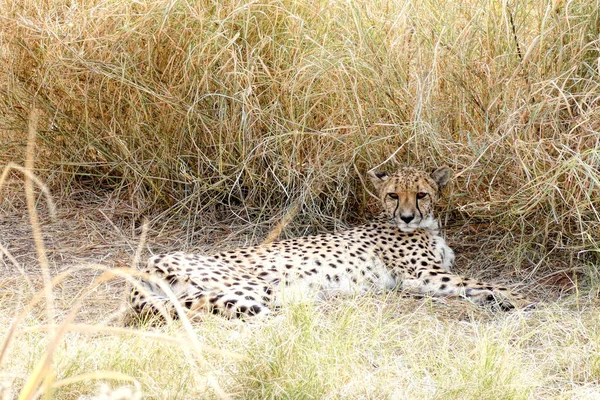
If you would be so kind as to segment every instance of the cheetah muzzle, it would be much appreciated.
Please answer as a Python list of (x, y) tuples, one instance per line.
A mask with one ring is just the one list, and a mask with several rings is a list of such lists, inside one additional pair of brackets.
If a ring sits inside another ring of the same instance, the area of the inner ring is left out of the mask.
[(321, 300), (336, 294), (358, 294), (370, 291), (405, 290), (416, 294), (443, 297), (461, 297), (482, 305), (489, 305), (497, 309), (506, 310), (525, 305), (527, 300), (505, 288), (458, 276), (449, 271), (454, 259), (454, 253), (440, 234), (433, 210), (442, 189), (451, 179), (452, 171), (447, 167), (442, 167), (429, 174), (415, 168), (406, 167), (390, 175), (369, 170), (368, 175), (376, 190), (383, 209), (382, 215), (369, 223), (339, 232), (284, 240), (207, 255), (178, 252), (152, 256), (143, 272), (148, 275), (132, 288), (130, 299), (134, 311), (140, 314), (162, 315), (167, 318), (177, 317), (177, 307), (191, 317), (207, 312), (233, 317), (244, 317), (269, 314), (273, 308), (291, 302)]

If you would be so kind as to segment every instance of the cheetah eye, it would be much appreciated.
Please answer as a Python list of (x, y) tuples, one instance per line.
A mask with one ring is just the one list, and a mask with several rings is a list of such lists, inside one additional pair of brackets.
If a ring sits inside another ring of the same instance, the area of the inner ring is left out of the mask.
[(423, 192), (419, 192), (416, 194), (416, 198), (418, 199), (422, 199), (426, 197), (427, 195), (428, 194)]
[(395, 193), (389, 193), (388, 196), (393, 199), (398, 199), (398, 195)]

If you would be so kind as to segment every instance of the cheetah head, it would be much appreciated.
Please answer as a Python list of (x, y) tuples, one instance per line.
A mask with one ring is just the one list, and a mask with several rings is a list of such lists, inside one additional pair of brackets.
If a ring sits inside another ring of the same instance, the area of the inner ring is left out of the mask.
[(433, 208), (439, 197), (439, 192), (449, 181), (452, 175), (452, 170), (446, 166), (442, 166), (430, 174), (416, 168), (406, 167), (401, 168), (395, 173), (391, 175), (373, 170), (369, 171), (368, 175), (376, 189), (380, 200), (387, 215), (391, 217), (393, 222), (404, 232), (410, 232), (420, 228), (437, 228), (437, 223), (433, 216)]

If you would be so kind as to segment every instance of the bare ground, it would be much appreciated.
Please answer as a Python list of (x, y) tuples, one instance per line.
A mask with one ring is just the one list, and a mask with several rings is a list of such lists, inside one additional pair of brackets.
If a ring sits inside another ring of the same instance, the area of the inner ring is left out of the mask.
[[(72, 193), (70, 199), (59, 201), (54, 218), (42, 198), (38, 198), (38, 209), (45, 250), (52, 276), (69, 271), (68, 277), (54, 288), (55, 303), (59, 314), (68, 312), (75, 303), (88, 289), (104, 270), (117, 267), (133, 267), (136, 250), (140, 244), (141, 224), (131, 218), (133, 206), (108, 195), (100, 196), (88, 192)], [(450, 245), (457, 253), (456, 272), (508, 285), (517, 288), (537, 301), (549, 301), (572, 292), (582, 267), (565, 256), (550, 258), (514, 268), (502, 264), (495, 245), (492, 227), (487, 224), (474, 224), (450, 222), (446, 231)], [(0, 295), (18, 310), (21, 304), (42, 288), (43, 281), (29, 216), (19, 183), (14, 181), (2, 190), (4, 195), (0, 204), (0, 275)], [(252, 227), (208, 221), (191, 228), (161, 216), (149, 219), (147, 237), (141, 248), (141, 263), (152, 253), (177, 250), (202, 251), (251, 243), (261, 240), (248, 239), (249, 233), (256, 232)], [(116, 278), (103, 283), (90, 292), (78, 315), (78, 320), (88, 322), (119, 323), (126, 309), (124, 279)], [(444, 315), (458, 317), (474, 310), (463, 301), (440, 301), (440, 310)], [(39, 315), (44, 311), (40, 306)]]

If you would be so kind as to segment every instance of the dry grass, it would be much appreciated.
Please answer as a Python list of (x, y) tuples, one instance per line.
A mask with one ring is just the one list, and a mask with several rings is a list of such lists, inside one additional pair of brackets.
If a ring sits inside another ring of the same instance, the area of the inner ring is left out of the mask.
[[(600, 375), (598, 312), (600, 117), (599, 4), (598, 0), (510, 2), (471, 0), (456, 2), (389, 0), (361, 2), (263, 0), (252, 2), (165, 1), (113, 2), (98, 1), (72, 2), (0, 1), (0, 212), (0, 323), (3, 340), (0, 355), (0, 399), (57, 398), (264, 398), (598, 398)], [(289, 307), (278, 317), (250, 325), (209, 316), (201, 325), (175, 324), (160, 328), (124, 329), (119, 322), (126, 269), (151, 250), (202, 250), (326, 230), (363, 220), (375, 211), (360, 177), (367, 169), (380, 164), (388, 170), (399, 164), (452, 166), (458, 174), (442, 214), (452, 246), (459, 252), (458, 267), (473, 276), (524, 282), (536, 298), (565, 297), (557, 304), (548, 302), (533, 312), (491, 316), (461, 303), (442, 304), (393, 296), (341, 300), (317, 306)], [(146, 242), (141, 241), (143, 220), (148, 220)]]
[[(600, 316), (597, 301), (581, 298), (550, 305), (542, 305), (535, 311), (495, 315), (482, 312), (463, 302), (435, 303), (390, 295), (337, 299), (317, 306), (303, 305), (286, 307), (278, 316), (266, 320), (249, 322), (233, 321), (210, 315), (193, 327), (193, 338), (199, 342), (200, 354), (191, 346), (189, 333), (178, 323), (160, 327), (123, 328), (114, 324), (118, 312), (106, 310), (106, 320), (89, 323), (70, 323), (64, 315), (57, 316), (58, 326), (47, 326), (43, 313), (30, 315), (20, 323), (0, 373), (12, 394), (43, 393), (54, 399), (88, 399), (102, 391), (113, 394), (98, 399), (132, 399), (138, 396), (161, 399), (196, 398), (304, 398), (513, 399), (596, 398), (600, 393), (599, 334), (596, 323)], [(49, 350), (54, 361), (43, 370), (41, 387), (26, 390), (25, 384)], [(74, 297), (64, 297), (56, 302), (59, 307)], [(121, 398), (114, 393), (117, 389), (128, 394)], [(9, 309), (5, 300), (0, 300), (2, 310)], [(58, 329), (60, 336), (47, 334)]]
[[(54, 220), (41, 202), (39, 225), (54, 281), (52, 287), (55, 325), (49, 324), (38, 258), (31, 253), (36, 243), (28, 220), (18, 208), (26, 202), (13, 192), (20, 182), (11, 180), (13, 197), (2, 208), (4, 216), (1, 234), (8, 255), (17, 260), (24, 274), (20, 276), (10, 258), (2, 258), (4, 269), (0, 283), (0, 321), (5, 357), (0, 357), (0, 378), (6, 398), (33, 398), (118, 400), (146, 398), (168, 399), (189, 398), (372, 398), (457, 399), (594, 398), (600, 394), (597, 320), (600, 316), (595, 294), (584, 287), (557, 303), (542, 304), (535, 311), (491, 315), (464, 302), (450, 301), (446, 304), (424, 299), (403, 298), (395, 294), (336, 299), (319, 305), (288, 306), (275, 318), (247, 323), (210, 316), (190, 329), (178, 323), (160, 327), (123, 328), (123, 278), (117, 275), (135, 256), (139, 231), (123, 232), (123, 226), (132, 225), (127, 215), (113, 213), (122, 208), (105, 199), (94, 206), (94, 198), (57, 204)], [(153, 248), (170, 246), (170, 235), (185, 235), (183, 231), (162, 232), (150, 229), (147, 237)], [(466, 264), (476, 270), (479, 266), (475, 258)], [(208, 225), (205, 240), (212, 227)]]
[(94, 1), (78, 3), (19, 1), (2, 8), (1, 122), (12, 155), (22, 154), (18, 132), (25, 130), (26, 115), (33, 104), (44, 112), (39, 136), (43, 157), (38, 167), (53, 189), (66, 196), (82, 187), (114, 193), (130, 202), (134, 219), (147, 214), (152, 206), (169, 207), (170, 214), (185, 218), (192, 233), (199, 224), (198, 215), (220, 213), (267, 229), (290, 208), (300, 207), (293, 224), (295, 234), (332, 228), (342, 220), (360, 220), (372, 211), (358, 175), (394, 155), (384, 167), (394, 168), (394, 164), (450, 165), (459, 173), (454, 188), (456, 203), (448, 205), (457, 221), (475, 218), (493, 222), (503, 247), (519, 248), (508, 263), (519, 266), (540, 246), (547, 252), (566, 248), (587, 251), (597, 249), (599, 181), (598, 26), (600, 19), (598, 0), (573, 2), (541, 1), (515, 4), (480, 0), (444, 3), (403, 0), (367, 2), (301, 2), (280, 0), (253, 2), (172, 2), (157, 0), (131, 3)]

